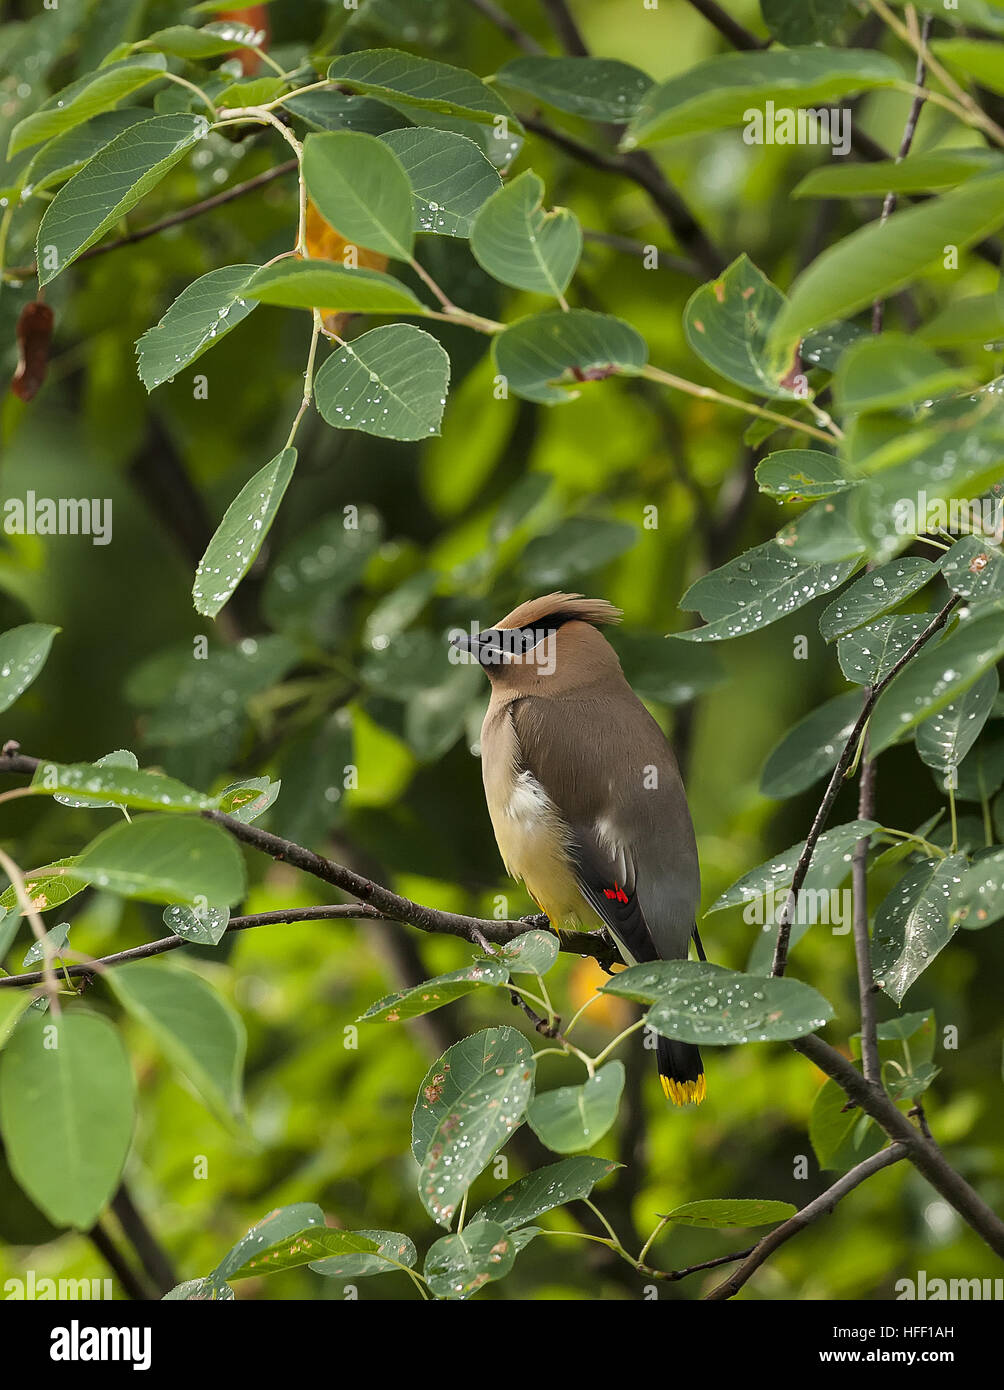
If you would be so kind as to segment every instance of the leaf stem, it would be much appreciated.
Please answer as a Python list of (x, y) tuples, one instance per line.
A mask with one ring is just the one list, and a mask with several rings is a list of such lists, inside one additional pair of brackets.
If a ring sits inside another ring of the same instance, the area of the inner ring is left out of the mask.
[(785, 416), (766, 408), (724, 394), (713, 388), (700, 385), (648, 364), (639, 372), (640, 376), (701, 399), (713, 400), (720, 404), (732, 407), (759, 418), (771, 420), (778, 424), (804, 433), (829, 444), (835, 441), (836, 435), (799, 420)]
[(313, 311), (313, 326), (305, 374), (303, 395), (299, 408), (293, 420), (285, 446), (288, 450), (292, 445), (300, 424), (310, 405), (312, 397), (317, 344), (321, 329), (321, 317), (320, 312), (316, 307)]

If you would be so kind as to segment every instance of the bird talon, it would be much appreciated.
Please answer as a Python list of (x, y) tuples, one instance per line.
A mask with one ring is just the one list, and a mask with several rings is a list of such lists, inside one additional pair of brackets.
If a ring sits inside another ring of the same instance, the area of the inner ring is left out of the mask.
[(550, 925), (550, 920), (544, 912), (522, 916), (518, 919), (520, 923), (525, 924), (529, 927), (537, 929), (549, 929)]

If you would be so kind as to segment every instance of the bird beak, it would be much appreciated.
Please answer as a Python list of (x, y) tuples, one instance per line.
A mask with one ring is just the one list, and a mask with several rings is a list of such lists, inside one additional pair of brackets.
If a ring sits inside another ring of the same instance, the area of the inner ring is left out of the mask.
[(458, 630), (451, 634), (448, 640), (450, 646), (459, 652), (471, 654), (472, 650), (470, 635), (468, 633)]

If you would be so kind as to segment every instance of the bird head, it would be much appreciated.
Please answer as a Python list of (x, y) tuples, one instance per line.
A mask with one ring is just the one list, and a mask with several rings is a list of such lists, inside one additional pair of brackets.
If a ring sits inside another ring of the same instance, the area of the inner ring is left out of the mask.
[(470, 632), (456, 631), (450, 636), (451, 645), (469, 660), (479, 662), (494, 686), (502, 686), (520, 693), (546, 689), (550, 694), (587, 684), (620, 667), (616, 655), (597, 629), (598, 625), (618, 622), (622, 613), (607, 601), (562, 593), (553, 593), (523, 603), (491, 627), (483, 630), (473, 623)]

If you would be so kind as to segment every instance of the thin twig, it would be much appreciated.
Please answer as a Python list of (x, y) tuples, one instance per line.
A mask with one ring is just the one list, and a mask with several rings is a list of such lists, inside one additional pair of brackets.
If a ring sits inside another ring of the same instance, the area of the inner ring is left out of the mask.
[(689, 0), (690, 4), (705, 18), (736, 48), (742, 51), (755, 51), (767, 47), (770, 41), (760, 39), (731, 16), (714, 0)]
[[(933, 22), (933, 15), (925, 14), (921, 32), (921, 47), (917, 57), (914, 82), (918, 90), (913, 97), (895, 163), (903, 162), (911, 148), (926, 94), (923, 90), (926, 73), (925, 53), (927, 41)], [(882, 332), (884, 313), (884, 299), (878, 299), (873, 303), (872, 330), (876, 334)], [(896, 206), (897, 194), (890, 190), (885, 197), (878, 225), (884, 225)]]
[[(116, 239), (90, 248), (76, 259), (81, 262), (139, 242), (160, 232), (181, 224), (254, 191), (297, 168), (297, 161), (293, 159), (267, 170), (243, 182)], [(37, 275), (37, 263), (6, 269), (3, 273), (6, 278), (29, 279)]]
[(472, 7), (480, 12), (487, 20), (493, 24), (524, 52), (531, 55), (543, 55), (547, 51), (529, 33), (522, 29), (502, 7), (491, 0), (468, 0)]
[(706, 1301), (723, 1301), (733, 1296), (776, 1249), (810, 1225), (822, 1215), (832, 1212), (837, 1203), (851, 1191), (876, 1173), (906, 1157), (907, 1149), (901, 1144), (893, 1144), (853, 1168), (819, 1196), (759, 1241), (740, 1266), (733, 1273), (706, 1296)]
[(947, 603), (884, 677), (870, 689), (858, 718), (835, 767), (800, 856), (779, 923), (771, 974), (779, 977), (785, 973), (791, 928), (798, 896), (811, 863), (811, 858), (843, 781), (855, 755), (860, 739), (877, 699), (901, 670), (944, 625), (960, 599), (956, 594)]

